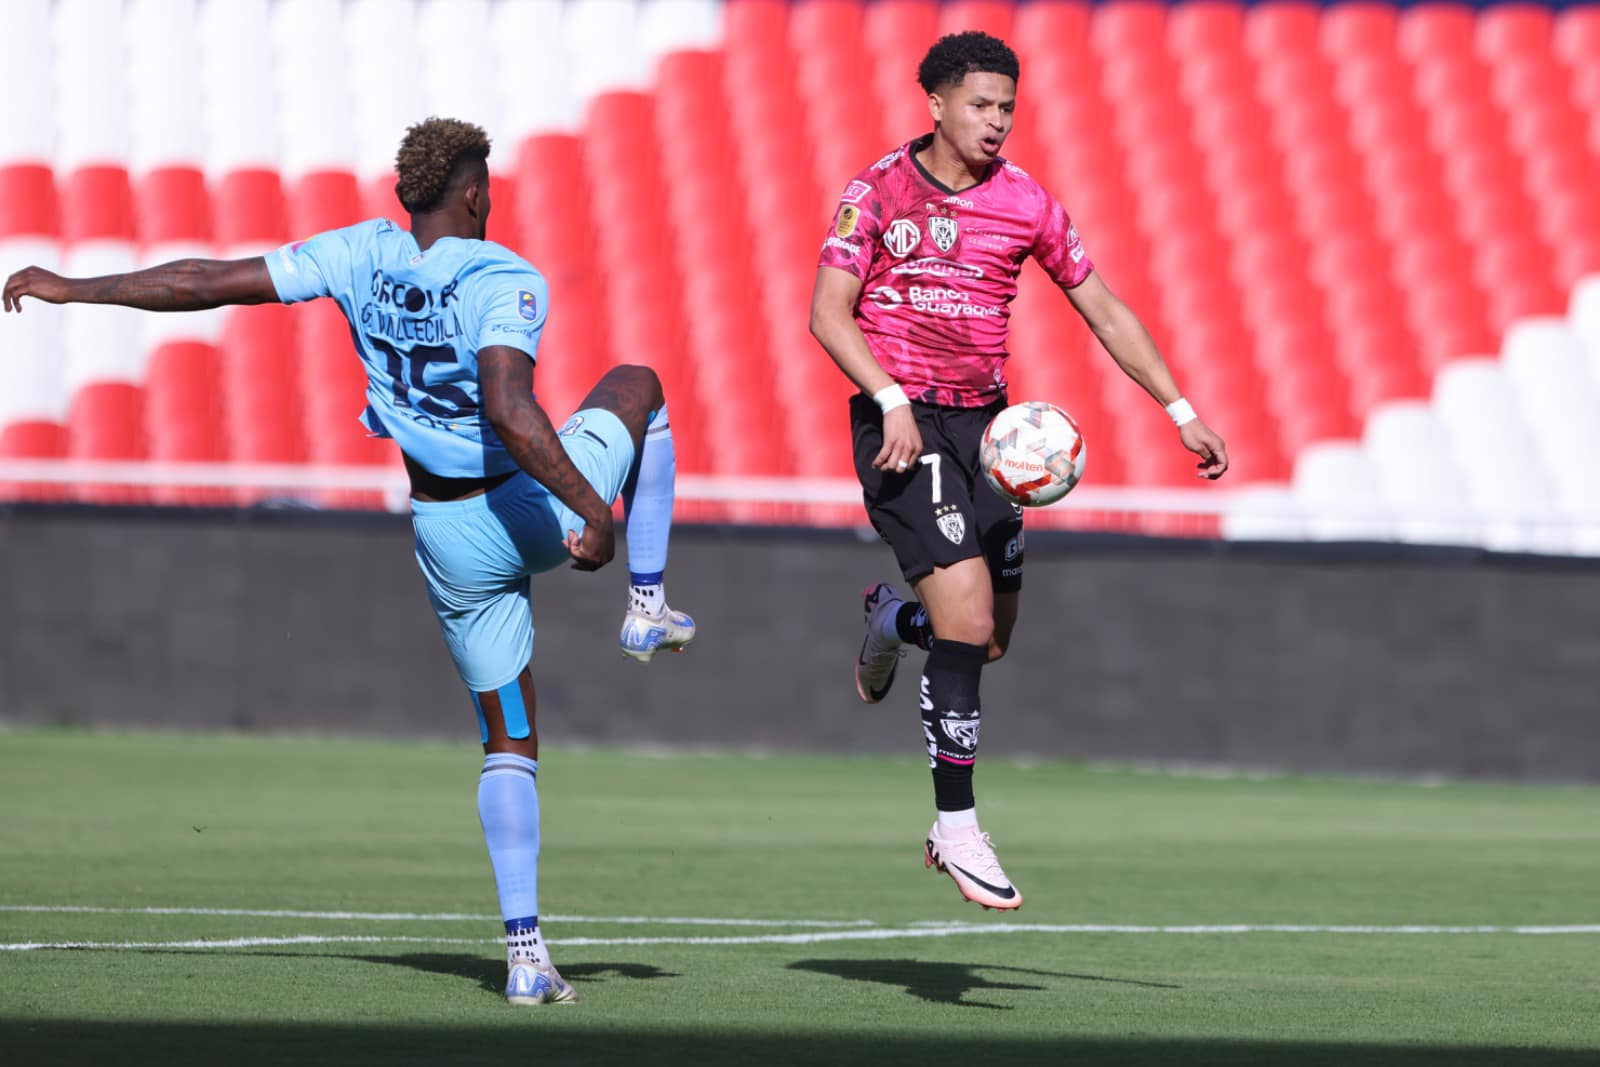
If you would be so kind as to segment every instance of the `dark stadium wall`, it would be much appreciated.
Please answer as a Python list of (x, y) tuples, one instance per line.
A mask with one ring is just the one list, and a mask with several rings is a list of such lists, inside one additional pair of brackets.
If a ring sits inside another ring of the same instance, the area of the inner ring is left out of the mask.
[[(1434, 552), (1033, 538), (1020, 623), (1009, 658), (986, 669), (983, 751), (989, 755), (1154, 761), (1262, 768), (1600, 781), (1600, 704), (1597, 694), (1600, 567)], [(438, 736), (475, 744), (475, 716), (445, 654), (411, 556), (409, 525), (399, 517), (22, 509), (0, 512), (0, 721), (11, 723)], [(884, 705), (859, 705), (849, 676), (860, 638), (860, 589), (892, 573), (887, 549), (853, 535), (688, 529), (676, 537), (667, 581), (672, 602), (697, 616), (701, 636), (688, 652), (644, 666), (622, 658), (616, 644), (626, 576), (620, 563), (593, 575), (562, 569), (534, 580), (539, 721), (546, 742), (920, 754), (914, 654)]]

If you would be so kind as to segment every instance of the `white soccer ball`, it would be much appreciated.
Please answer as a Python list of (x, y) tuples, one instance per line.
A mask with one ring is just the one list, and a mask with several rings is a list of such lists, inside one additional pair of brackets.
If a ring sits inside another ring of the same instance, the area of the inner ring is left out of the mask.
[(1037, 401), (1015, 404), (1000, 411), (986, 427), (980, 443), (979, 460), (984, 477), (996, 493), (1019, 506), (1034, 507), (1048, 505), (1064, 497), (1079, 481), (1085, 469), (1086, 447), (1079, 428), (1070, 415), (1055, 405)]

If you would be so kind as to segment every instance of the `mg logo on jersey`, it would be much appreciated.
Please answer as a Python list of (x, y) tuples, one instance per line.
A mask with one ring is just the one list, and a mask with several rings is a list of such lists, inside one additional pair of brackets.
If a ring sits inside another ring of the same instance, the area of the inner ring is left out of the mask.
[(903, 258), (911, 253), (920, 244), (921, 235), (915, 223), (908, 219), (901, 218), (894, 221), (883, 236), (884, 246), (895, 256)]
[(933, 215), (928, 217), (929, 234), (941, 252), (949, 252), (954, 246), (957, 236), (957, 220), (951, 217), (938, 215)]

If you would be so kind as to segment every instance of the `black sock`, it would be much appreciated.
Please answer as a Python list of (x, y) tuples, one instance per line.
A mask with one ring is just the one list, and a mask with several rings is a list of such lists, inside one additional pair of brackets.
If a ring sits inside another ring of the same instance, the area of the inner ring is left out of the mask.
[(986, 646), (938, 639), (932, 641), (922, 677), (922, 715), (935, 791), (936, 808), (941, 811), (961, 811), (975, 807), (972, 780), (980, 726), (979, 682), (988, 651)]
[(933, 640), (932, 628), (926, 611), (922, 604), (916, 601), (906, 601), (899, 607), (895, 620), (897, 634), (902, 642), (914, 645), (925, 652), (929, 650)]

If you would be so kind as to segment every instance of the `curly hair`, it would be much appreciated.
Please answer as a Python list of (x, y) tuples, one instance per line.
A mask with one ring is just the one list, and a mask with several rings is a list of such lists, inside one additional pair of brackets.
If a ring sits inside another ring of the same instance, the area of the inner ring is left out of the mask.
[(941, 37), (929, 50), (918, 68), (918, 81), (926, 92), (932, 93), (947, 86), (959, 84), (968, 73), (997, 73), (1018, 80), (1019, 66), (1017, 56), (1003, 41), (979, 31), (966, 31)]
[(409, 127), (397, 153), (395, 167), (398, 178), (395, 189), (397, 197), (407, 211), (414, 214), (426, 212), (437, 207), (459, 165), (466, 161), (487, 161), (492, 143), (481, 127), (458, 119), (431, 117)]

